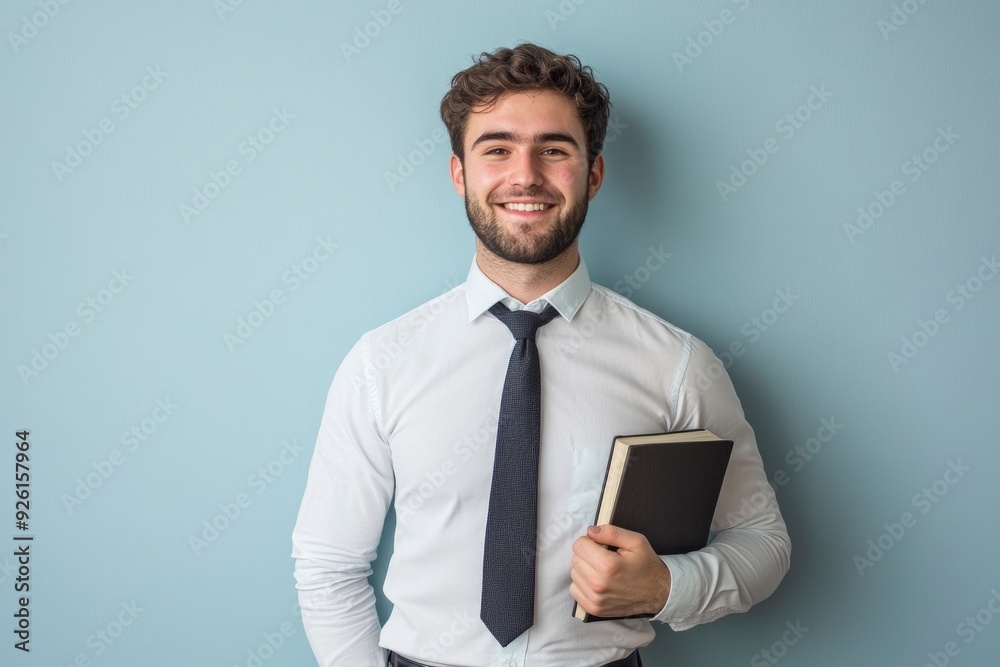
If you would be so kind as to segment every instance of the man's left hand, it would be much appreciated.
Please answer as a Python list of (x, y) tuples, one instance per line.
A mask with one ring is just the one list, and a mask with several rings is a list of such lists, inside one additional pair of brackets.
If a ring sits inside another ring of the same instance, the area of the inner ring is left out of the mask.
[[(577, 539), (573, 545), (570, 594), (590, 614), (609, 617), (659, 613), (665, 605), (670, 589), (671, 581), (669, 569), (652, 549), (644, 535), (611, 525), (588, 526), (588, 534)], [(606, 549), (603, 545), (617, 547), (617, 551)]]

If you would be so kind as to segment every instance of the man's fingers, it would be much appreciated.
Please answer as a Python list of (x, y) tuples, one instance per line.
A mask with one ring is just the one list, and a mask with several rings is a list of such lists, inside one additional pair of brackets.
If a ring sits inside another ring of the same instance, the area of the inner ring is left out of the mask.
[(572, 582), (570, 588), (570, 594), (580, 605), (588, 613), (594, 613), (595, 605), (591, 598), (587, 594), (576, 582)]
[(641, 550), (648, 542), (645, 537), (640, 533), (608, 524), (607, 525), (593, 526), (588, 527), (588, 536), (599, 544), (608, 545), (631, 551)]
[(571, 593), (578, 602), (586, 601), (585, 609), (590, 613), (596, 613), (595, 609), (600, 610), (600, 605), (605, 604), (605, 599), (609, 592), (609, 583), (599, 578), (595, 580), (589, 578), (579, 570), (575, 568), (571, 571)]
[(574, 555), (581, 557), (590, 562), (598, 558), (603, 554), (608, 553), (607, 548), (587, 536), (583, 536), (574, 541), (572, 549)]
[(593, 575), (601, 574), (605, 576), (611, 576), (619, 564), (620, 555), (615, 551), (611, 550), (587, 537), (580, 537), (574, 543), (573, 548), (574, 558), (579, 558), (590, 566)]
[(584, 559), (574, 555), (572, 561), (571, 578), (579, 584), (584, 585), (588, 591), (599, 592), (606, 590), (606, 584), (607, 576), (603, 574), (601, 570), (595, 567)]

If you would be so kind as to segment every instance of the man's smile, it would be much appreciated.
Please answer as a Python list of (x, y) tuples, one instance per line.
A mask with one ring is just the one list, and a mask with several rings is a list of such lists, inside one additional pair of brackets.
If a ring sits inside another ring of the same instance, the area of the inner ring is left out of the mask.
[(511, 199), (498, 202), (493, 205), (501, 209), (506, 213), (518, 218), (528, 219), (540, 217), (551, 209), (555, 208), (556, 204), (551, 202), (534, 199)]
[(540, 211), (545, 210), (553, 206), (552, 204), (538, 203), (505, 203), (500, 205), (507, 210), (516, 211)]

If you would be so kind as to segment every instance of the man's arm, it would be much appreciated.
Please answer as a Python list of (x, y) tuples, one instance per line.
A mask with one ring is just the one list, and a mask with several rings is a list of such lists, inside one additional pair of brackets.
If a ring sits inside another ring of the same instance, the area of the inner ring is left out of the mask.
[(387, 655), (378, 645), (380, 630), (373, 591), (368, 581), (394, 485), (391, 455), (380, 429), (381, 417), (373, 380), (366, 336), (351, 350), (340, 367), (330, 389), (308, 475), (308, 480), (292, 538), (296, 580), (304, 627), (320, 667), (347, 665), (362, 667), (384, 667)]
[[(684, 630), (734, 612), (741, 612), (771, 595), (788, 569), (791, 544), (774, 494), (766, 478), (752, 430), (747, 423), (733, 386), (721, 363), (702, 342), (693, 338), (687, 362), (670, 399), (676, 419), (673, 430), (704, 428), (735, 442), (712, 527), (715, 537), (706, 548), (688, 554), (656, 556), (643, 535), (615, 527), (592, 528), (574, 543), (571, 594), (588, 612), (605, 617), (655, 612), (654, 620), (670, 623), (673, 630)], [(618, 546), (618, 551), (609, 551), (600, 545)]]

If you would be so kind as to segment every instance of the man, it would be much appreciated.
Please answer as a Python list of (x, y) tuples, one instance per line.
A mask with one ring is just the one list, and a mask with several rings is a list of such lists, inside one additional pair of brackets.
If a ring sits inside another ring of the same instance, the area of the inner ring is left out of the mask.
[[(321, 666), (413, 665), (481, 667), (640, 665), (636, 649), (654, 639), (650, 618), (680, 631), (747, 608), (771, 594), (789, 567), (790, 542), (753, 437), (728, 377), (706, 344), (589, 280), (576, 238), (604, 176), (603, 144), (610, 104), (607, 91), (577, 59), (526, 44), (488, 54), (455, 76), (440, 108), (452, 142), (451, 176), (478, 239), (468, 282), (363, 336), (343, 361), (331, 386), (293, 539), (296, 578), (305, 629)], [(735, 443), (707, 548), (684, 555), (657, 556), (642, 535), (612, 526), (591, 527), (613, 435), (705, 428)], [(393, 554), (383, 586), (394, 607), (385, 627), (380, 629), (368, 576), (392, 497), (396, 516)], [(583, 624), (571, 616), (574, 599), (592, 615), (645, 617)], [(512, 321), (532, 321), (527, 334)]]

